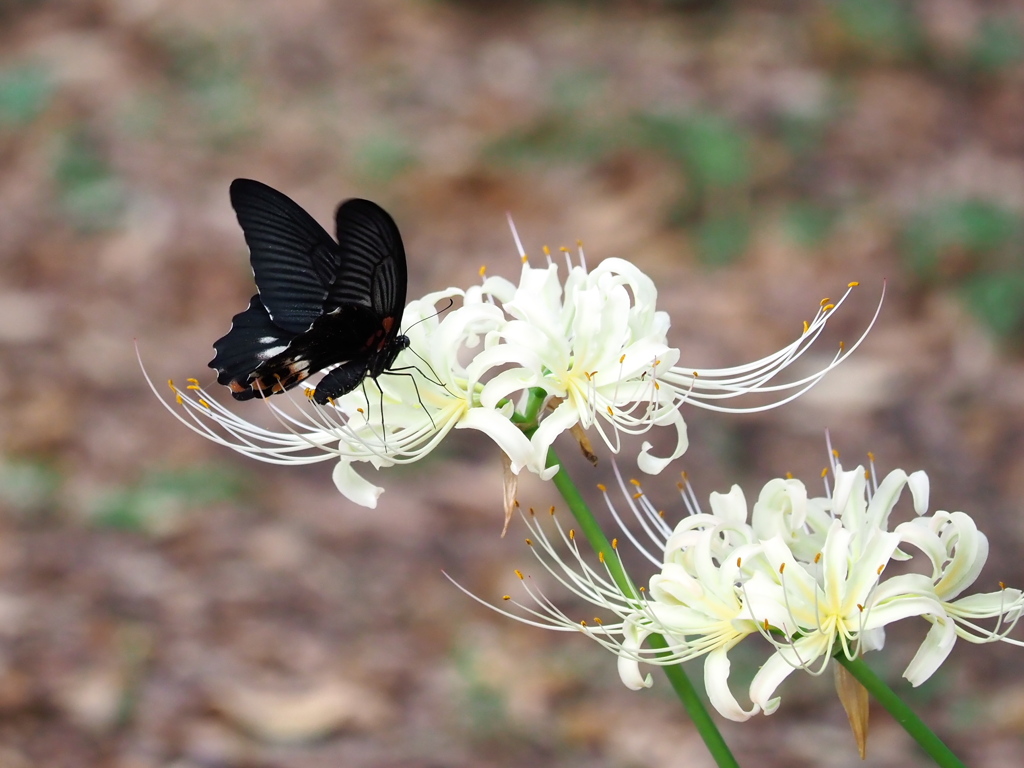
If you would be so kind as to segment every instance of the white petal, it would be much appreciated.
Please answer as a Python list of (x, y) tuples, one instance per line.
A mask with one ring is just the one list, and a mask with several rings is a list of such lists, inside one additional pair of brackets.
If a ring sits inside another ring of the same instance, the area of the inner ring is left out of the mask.
[[(620, 654), (618, 658), (617, 666), (621, 681), (628, 688), (632, 690), (638, 690), (651, 687), (653, 683), (653, 677), (649, 674), (642, 676), (639, 670), (639, 663), (628, 655)], [(628, 652), (636, 652), (650, 633), (646, 631), (640, 631), (632, 622), (626, 622), (623, 631), (623, 649)]]
[(357, 474), (350, 461), (340, 461), (334, 468), (332, 475), (335, 484), (339, 491), (348, 499), (362, 506), (376, 509), (378, 497), (383, 493), (384, 489), (374, 485)]
[(712, 492), (709, 498), (709, 504), (713, 514), (724, 522), (735, 524), (746, 524), (747, 512), (747, 506), (742, 488), (735, 483), (727, 494)]
[(929, 494), (930, 488), (928, 475), (923, 471), (919, 470), (912, 473), (908, 476), (908, 484), (912, 494), (916, 514), (920, 516), (926, 513), (929, 503)]
[(677, 410), (673, 410), (671, 421), (675, 424), (677, 432), (677, 442), (675, 448), (669, 456), (660, 458), (652, 455), (650, 451), (653, 445), (646, 441), (642, 444), (640, 453), (637, 459), (637, 466), (644, 472), (648, 474), (658, 474), (670, 463), (683, 454), (688, 449), (688, 441), (687, 428), (684, 420)]
[(704, 677), (705, 687), (711, 703), (720, 714), (729, 719), (738, 722), (743, 722), (760, 711), (760, 706), (755, 703), (749, 711), (743, 709), (732, 694), (728, 684), (731, 665), (727, 655), (727, 648), (721, 647), (710, 652), (706, 658), (704, 668)]
[(935, 621), (921, 646), (902, 675), (915, 687), (928, 680), (948, 656), (956, 640), (955, 625), (953, 621), (944, 616)]
[(534, 451), (530, 441), (519, 428), (506, 417), (493, 409), (481, 408), (470, 408), (456, 426), (456, 429), (476, 429), (489, 436), (511, 460), (512, 471), (517, 474), (525, 467), (537, 472), (544, 469), (544, 463), (537, 464)]

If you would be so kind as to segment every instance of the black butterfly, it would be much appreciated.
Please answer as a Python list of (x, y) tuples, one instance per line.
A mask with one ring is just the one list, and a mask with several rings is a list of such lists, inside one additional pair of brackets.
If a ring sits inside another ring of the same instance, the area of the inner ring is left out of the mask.
[(339, 204), (336, 214), (337, 243), (316, 221), (289, 197), (258, 181), (237, 178), (230, 186), (230, 199), (250, 250), (250, 260), (258, 291), (246, 310), (234, 316), (230, 331), (214, 343), (216, 355), (209, 365), (218, 371), (218, 382), (229, 387), (235, 399), (242, 400), (284, 392), (318, 371), (341, 362), (318, 383), (313, 398), (320, 405), (353, 390), (368, 375), (375, 379), (391, 367), (401, 351), (409, 346), (409, 338), (399, 334), (407, 287), (407, 269), (403, 244), (397, 227), (390, 215), (376, 204), (362, 199), (351, 199)]

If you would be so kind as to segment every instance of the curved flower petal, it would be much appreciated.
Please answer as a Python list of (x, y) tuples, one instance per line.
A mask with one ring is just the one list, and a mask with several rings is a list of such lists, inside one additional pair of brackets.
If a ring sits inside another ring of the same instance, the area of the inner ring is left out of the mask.
[(339, 461), (334, 468), (332, 476), (336, 486), (343, 496), (360, 505), (371, 509), (376, 508), (378, 499), (385, 489), (376, 486), (361, 477), (354, 469), (351, 461)]

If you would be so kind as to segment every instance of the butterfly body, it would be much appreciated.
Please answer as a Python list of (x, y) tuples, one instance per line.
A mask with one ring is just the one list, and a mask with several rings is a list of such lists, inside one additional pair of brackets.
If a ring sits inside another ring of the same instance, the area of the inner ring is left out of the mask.
[(322, 404), (353, 390), (367, 375), (375, 379), (392, 367), (399, 353), (410, 343), (399, 331), (405, 300), (407, 276), (404, 249), (396, 224), (384, 210), (370, 201), (354, 199), (343, 202), (336, 211), (337, 243), (292, 199), (259, 182), (239, 178), (231, 184), (231, 201), (246, 237), (258, 292), (246, 309), (234, 316), (231, 330), (214, 344), (216, 355), (209, 365), (218, 371), (218, 382), (228, 386), (236, 400), (273, 395), (290, 389), (318, 371), (334, 366), (316, 386), (313, 399)]

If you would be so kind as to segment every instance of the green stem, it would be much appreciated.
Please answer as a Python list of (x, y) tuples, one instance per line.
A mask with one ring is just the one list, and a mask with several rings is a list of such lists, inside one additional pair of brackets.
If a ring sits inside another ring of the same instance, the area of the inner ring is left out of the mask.
[[(627, 575), (616, 552), (590, 511), (578, 489), (561, 465), (553, 449), (550, 449), (547, 460), (548, 466), (559, 465), (559, 469), (553, 480), (592, 548), (601, 556), (618, 588), (628, 597), (639, 600), (639, 593)], [(738, 768), (738, 764), (681, 665), (663, 666), (665, 673), (719, 768)], [(653, 634), (648, 637), (649, 646), (661, 651), (660, 656), (667, 656), (668, 644), (660, 634)]]
[(842, 664), (892, 716), (936, 763), (943, 768), (965, 768), (964, 764), (876, 674), (860, 658), (849, 660), (841, 653), (833, 658)]

